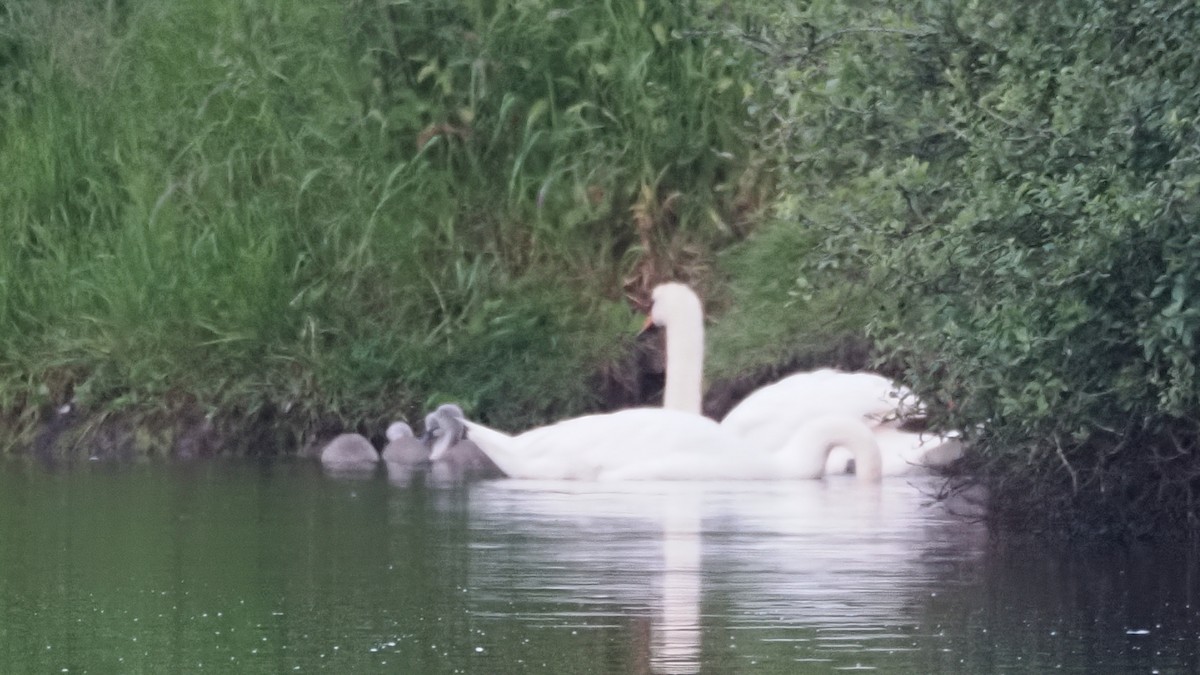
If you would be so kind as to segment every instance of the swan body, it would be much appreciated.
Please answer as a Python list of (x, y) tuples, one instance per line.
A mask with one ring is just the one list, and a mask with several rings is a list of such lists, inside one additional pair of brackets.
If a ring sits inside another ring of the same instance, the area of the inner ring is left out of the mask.
[(821, 478), (827, 455), (835, 447), (851, 447), (862, 470), (857, 473), (862, 481), (879, 481), (879, 450), (869, 429), (861, 421), (847, 417), (831, 417), (812, 421), (780, 448), (772, 451), (748, 447), (745, 441), (708, 418), (680, 411), (642, 408), (570, 419), (513, 436), (465, 419), (460, 408), (446, 404), (427, 417), (425, 426), (433, 439), (434, 463), (463, 438), (470, 438), (507, 475), (514, 478), (608, 481), (647, 480), (756, 480)]
[(321, 464), (328, 468), (336, 470), (362, 470), (373, 469), (379, 461), (379, 455), (368, 439), (357, 433), (340, 434), (323, 448), (320, 457)]
[(640, 408), (573, 418), (512, 436), (465, 419), (457, 406), (445, 405), (426, 418), (426, 427), (433, 436), (433, 461), (437, 461), (463, 438), (469, 438), (507, 475), (513, 478), (599, 480), (611, 478), (622, 479), (631, 466), (638, 466), (686, 451), (699, 458), (710, 458), (726, 452), (736, 461), (739, 443), (736, 437), (723, 433), (714, 421), (686, 412), (652, 408)]

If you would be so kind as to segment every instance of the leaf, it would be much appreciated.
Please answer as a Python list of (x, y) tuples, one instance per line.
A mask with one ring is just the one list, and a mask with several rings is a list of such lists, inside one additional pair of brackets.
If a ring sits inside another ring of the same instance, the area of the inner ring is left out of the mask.
[(651, 27), (652, 32), (659, 45), (665, 47), (668, 41), (668, 34), (664, 25), (660, 22), (655, 22)]

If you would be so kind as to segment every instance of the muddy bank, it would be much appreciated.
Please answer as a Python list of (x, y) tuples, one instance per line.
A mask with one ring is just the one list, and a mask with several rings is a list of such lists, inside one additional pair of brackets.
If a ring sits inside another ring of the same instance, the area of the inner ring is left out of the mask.
[(267, 408), (248, 415), (236, 410), (214, 415), (204, 413), (193, 407), (151, 412), (133, 411), (91, 411), (65, 405), (59, 408), (42, 410), (35, 422), (15, 425), (10, 421), (4, 428), (10, 453), (30, 456), (44, 462), (80, 460), (130, 462), (149, 457), (168, 457), (184, 461), (219, 456), (271, 456), (283, 454), (312, 455), (317, 438), (330, 438), (337, 433), (338, 424), (333, 420), (315, 427), (307, 415), (289, 415)]
[[(391, 418), (351, 426), (330, 413), (292, 405), (287, 409), (267, 403), (253, 411), (233, 410), (206, 413), (193, 403), (182, 403), (169, 410), (87, 410), (71, 404), (9, 414), (2, 423), (3, 445), (12, 454), (29, 455), (44, 461), (83, 459), (101, 461), (132, 461), (149, 456), (189, 460), (218, 456), (315, 456), (325, 442), (342, 432), (354, 431), (369, 437), (377, 446), (385, 443), (384, 432)], [(652, 331), (635, 342), (625, 357), (589, 376), (597, 398), (594, 411), (603, 412), (638, 406), (660, 406), (664, 382), (664, 365), (662, 336)], [(717, 420), (749, 393), (792, 372), (828, 367), (855, 370), (868, 368), (872, 349), (865, 339), (849, 337), (828, 348), (710, 383), (704, 398), (704, 413)], [(411, 411), (407, 420), (418, 428), (425, 411)]]

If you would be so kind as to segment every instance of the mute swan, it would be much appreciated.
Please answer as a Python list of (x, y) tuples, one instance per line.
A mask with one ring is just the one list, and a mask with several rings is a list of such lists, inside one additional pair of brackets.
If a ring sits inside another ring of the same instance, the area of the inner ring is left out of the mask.
[[(846, 414), (861, 418), (872, 427), (884, 458), (884, 475), (904, 475), (920, 468), (944, 465), (961, 455), (961, 445), (949, 435), (907, 432), (897, 428), (908, 417), (923, 411), (911, 390), (881, 375), (868, 372), (846, 372), (830, 369), (821, 369), (816, 371), (797, 373), (756, 390), (727, 414), (721, 423), (755, 443), (770, 447), (785, 440), (801, 424), (815, 416), (834, 414)], [(827, 469), (831, 473), (845, 472), (850, 455), (840, 451), (832, 454)]]
[(387, 429), (388, 442), (382, 453), (382, 459), (389, 464), (395, 464), (412, 466), (429, 462), (430, 451), (429, 447), (415, 436), (410, 426), (403, 422), (393, 422)]
[(826, 416), (801, 427), (780, 449), (771, 450), (747, 447), (746, 442), (708, 418), (680, 411), (642, 408), (574, 418), (512, 436), (465, 419), (459, 406), (447, 403), (426, 417), (426, 431), (432, 441), (432, 459), (436, 463), (451, 446), (468, 437), (507, 475), (514, 478), (596, 480), (738, 480), (813, 479), (823, 477), (826, 457), (835, 446), (851, 448), (859, 467), (858, 479), (873, 483), (881, 478), (879, 448), (868, 426), (853, 417)]
[[(861, 418), (881, 433), (878, 438), (887, 476), (908, 473), (917, 466), (949, 463), (962, 452), (958, 443), (939, 436), (915, 434), (893, 428), (896, 421), (921, 409), (911, 391), (883, 376), (868, 372), (848, 373), (828, 368), (811, 372), (798, 373), (756, 390), (726, 415), (720, 424), (745, 440), (753, 447), (770, 449), (779, 448), (803, 425), (817, 418), (829, 415), (846, 415)], [(663, 327), (666, 332), (666, 381), (664, 391), (664, 407), (701, 414), (701, 389), (704, 333), (702, 304), (694, 292), (684, 284), (670, 282), (657, 286), (652, 292), (652, 307), (646, 323)], [(830, 455), (826, 469), (831, 473), (845, 472), (848, 458), (844, 452)]]
[(346, 433), (336, 437), (321, 451), (320, 460), (323, 466), (330, 469), (342, 471), (365, 470), (373, 469), (379, 461), (379, 456), (372, 444), (362, 435), (355, 433)]

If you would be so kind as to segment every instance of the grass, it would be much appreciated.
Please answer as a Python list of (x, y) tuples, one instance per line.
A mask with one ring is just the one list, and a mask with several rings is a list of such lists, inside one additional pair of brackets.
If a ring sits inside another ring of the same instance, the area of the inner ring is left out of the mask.
[(729, 243), (763, 166), (746, 137), (753, 87), (747, 51), (706, 28), (703, 9), (690, 2), (458, 2), (137, 0), (103, 3), (25, 1), (0, 10), (0, 260), (0, 402), (11, 420), (70, 401), (90, 411), (161, 411), (185, 405), (205, 413), (283, 411), (308, 431), (330, 417), (345, 426), (375, 425), (446, 399), (460, 400), (494, 423), (516, 426), (596, 405), (583, 376), (616, 359), (634, 321), (622, 295), (668, 277), (702, 277), (714, 251)]
[(775, 220), (763, 224), (753, 236), (723, 252), (719, 264), (724, 292), (715, 303), (719, 315), (708, 332), (710, 357), (707, 373), (711, 380), (731, 379), (744, 373), (790, 362), (822, 361), (843, 342), (865, 338), (864, 328), (871, 317), (873, 304), (865, 283), (849, 281), (841, 270), (823, 270), (806, 260), (819, 255), (819, 248), (811, 233), (795, 221)]

